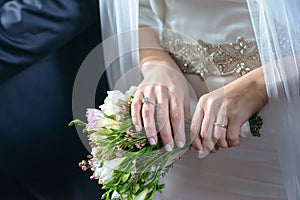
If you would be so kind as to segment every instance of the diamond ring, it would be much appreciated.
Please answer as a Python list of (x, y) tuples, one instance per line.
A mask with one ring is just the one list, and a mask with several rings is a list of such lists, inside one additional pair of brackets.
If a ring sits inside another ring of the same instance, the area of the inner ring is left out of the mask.
[(147, 103), (145, 104), (149, 103), (153, 105), (154, 106), (156, 105), (154, 103), (150, 101), (148, 97), (144, 97), (142, 100), (142, 103)]

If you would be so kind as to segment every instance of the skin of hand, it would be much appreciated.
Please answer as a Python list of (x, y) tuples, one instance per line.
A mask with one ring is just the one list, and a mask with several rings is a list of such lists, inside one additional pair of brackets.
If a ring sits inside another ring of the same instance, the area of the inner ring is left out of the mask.
[[(193, 141), (192, 146), (199, 151), (199, 157), (202, 157), (211, 151), (216, 152), (216, 146), (224, 148), (232, 147), (239, 145), (239, 138), (241, 127), (252, 115), (262, 109), (267, 104), (268, 100), (262, 68), (261, 67), (254, 70), (234, 81), (222, 87), (202, 96), (199, 100), (191, 124), (191, 138)], [(214, 125), (214, 123), (227, 125), (226, 128)]]
[[(153, 145), (157, 143), (158, 139), (157, 131), (159, 133), (166, 150), (171, 151), (174, 147), (174, 140), (178, 148), (179, 147), (183, 147), (185, 143), (184, 121), (185, 113), (189, 113), (188, 86), (187, 81), (174, 61), (167, 52), (163, 51), (159, 45), (156, 33), (149, 28), (142, 27), (140, 30), (140, 57), (141, 61), (140, 68), (144, 78), (134, 96), (131, 106), (132, 121), (137, 131), (141, 131), (143, 126), (144, 127), (149, 143)], [(151, 103), (142, 103), (143, 97), (148, 97)], [(150, 44), (151, 48), (148, 48)]]

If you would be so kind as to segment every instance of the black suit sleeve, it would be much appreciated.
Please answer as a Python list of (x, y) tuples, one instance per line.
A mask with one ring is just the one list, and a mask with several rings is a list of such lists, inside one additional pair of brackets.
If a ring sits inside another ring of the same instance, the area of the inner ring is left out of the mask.
[(17, 68), (23, 68), (29, 66), (38, 60), (61, 47), (97, 20), (98, 14), (98, 7), (97, 0), (13, 0), (2, 3), (0, 10), (0, 79), (9, 70), (13, 70)]

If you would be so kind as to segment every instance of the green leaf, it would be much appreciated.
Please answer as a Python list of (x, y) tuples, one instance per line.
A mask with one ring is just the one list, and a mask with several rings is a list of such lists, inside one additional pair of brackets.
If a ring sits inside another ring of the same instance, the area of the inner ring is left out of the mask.
[(76, 119), (72, 121), (68, 124), (68, 126), (72, 126), (76, 124), (80, 126), (86, 126), (86, 123), (78, 119)]

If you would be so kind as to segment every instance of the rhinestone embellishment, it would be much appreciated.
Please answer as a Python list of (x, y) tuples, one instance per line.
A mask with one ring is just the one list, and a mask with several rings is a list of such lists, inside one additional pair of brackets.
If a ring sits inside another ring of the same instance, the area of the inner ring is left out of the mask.
[(188, 73), (199, 74), (203, 80), (204, 79), (209, 76), (213, 75), (218, 76), (225, 76), (232, 75), (241, 76), (260, 66), (261, 66), (258, 49), (255, 41), (248, 41), (242, 37), (238, 37), (235, 42), (227, 44), (219, 44), (213, 45), (200, 40), (196, 42), (188, 42), (181, 39), (177, 37), (173, 34), (169, 34), (163, 33), (162, 47), (169, 52), (184, 73)]

